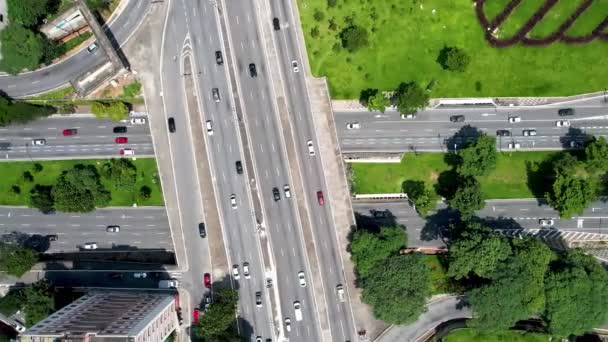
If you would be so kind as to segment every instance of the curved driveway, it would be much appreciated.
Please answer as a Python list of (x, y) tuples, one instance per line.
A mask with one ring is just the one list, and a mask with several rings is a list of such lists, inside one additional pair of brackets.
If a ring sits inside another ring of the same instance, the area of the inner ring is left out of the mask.
[[(87, 49), (83, 49), (72, 56), (57, 63), (37, 70), (16, 75), (4, 75), (0, 76), (0, 89), (8, 95), (12, 97), (21, 97), (46, 92), (52, 90), (68, 83), (70, 79), (73, 79), (87, 70), (96, 66), (106, 61), (105, 54), (89, 54)], [(129, 38), (136, 30), (144, 18), (148, 10), (152, 5), (151, 1), (133, 0), (122, 0), (128, 2), (120, 15), (114, 18), (109, 24), (104, 26), (104, 30), (109, 34), (110, 39), (114, 38), (120, 46), (124, 45)]]

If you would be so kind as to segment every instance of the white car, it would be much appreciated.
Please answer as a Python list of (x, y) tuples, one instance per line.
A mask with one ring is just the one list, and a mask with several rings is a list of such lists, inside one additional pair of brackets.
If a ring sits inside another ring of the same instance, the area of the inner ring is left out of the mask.
[(515, 117), (509, 117), (508, 119), (509, 123), (514, 123), (521, 122), (521, 117), (517, 116), (513, 116)]
[(94, 51), (98, 48), (98, 44), (95, 42), (91, 43), (87, 48), (88, 52), (90, 53)]
[(285, 196), (286, 198), (290, 198), (291, 196), (290, 188), (288, 184), (284, 185), (283, 189), (284, 189)]
[(42, 146), (46, 145), (46, 140), (44, 139), (33, 139), (31, 143), (32, 143), (33, 146)]
[(213, 135), (213, 131), (212, 124), (211, 120), (207, 120), (206, 123), (206, 127), (208, 135)]
[(231, 208), (232, 207), (234, 209), (238, 208), (237, 207), (236, 195), (234, 194), (233, 193), (230, 197)]
[(130, 121), (132, 125), (142, 125), (146, 124), (146, 119), (141, 117), (137, 117), (139, 118), (132, 118), (131, 121)]
[(552, 227), (554, 224), (554, 220), (552, 219), (541, 219), (540, 218), (539, 223), (542, 227)]
[(129, 156), (135, 155), (135, 150), (133, 149), (127, 148), (125, 149), (121, 149), (120, 151), (120, 155)]
[(533, 129), (529, 129), (531, 130), (523, 130), (522, 132), (523, 136), (535, 136), (537, 135), (537, 131)]
[(98, 248), (97, 244), (94, 242), (88, 242), (84, 244), (83, 248), (86, 250), (94, 250)]
[(347, 123), (346, 126), (347, 130), (360, 129), (360, 123), (358, 122), (353, 122), (351, 123)]
[(298, 71), (299, 73), (299, 69), (297, 61), (293, 60), (291, 63), (293, 70), (293, 72), (297, 73)]
[(248, 262), (244, 262), (243, 265), (243, 274), (246, 280), (251, 278), (249, 268), (249, 264)]
[(508, 145), (508, 149), (519, 149), (521, 147), (520, 143), (509, 143)]
[(135, 273), (133, 274), (134, 278), (140, 279), (144, 279), (147, 278), (147, 273), (143, 272), (139, 272), (141, 273)]
[(233, 264), (233, 278), (236, 280), (240, 279), (239, 271), (239, 267), (236, 263), (234, 266)]
[(16, 322), (11, 325), (15, 328), (15, 330), (20, 333), (27, 331), (26, 330), (26, 328), (22, 325), (19, 323)]
[(416, 114), (401, 114), (401, 119), (414, 119), (416, 118)]
[(312, 140), (308, 140), (307, 143), (307, 145), (310, 157), (315, 155), (315, 151), (314, 146)]
[(306, 283), (305, 274), (303, 271), (301, 271), (298, 273), (299, 285), (302, 287), (306, 287)]
[(567, 120), (560, 120), (556, 121), (556, 126), (559, 127), (568, 127), (570, 126), (570, 122)]
[(116, 225), (110, 225), (106, 227), (106, 230), (107, 232), (116, 233), (120, 232), (120, 226)]
[(337, 284), (336, 291), (339, 303), (340, 302), (345, 302), (345, 294), (343, 285), (339, 284), (338, 286)]
[(284, 322), (285, 324), (285, 328), (287, 332), (290, 332), (291, 330), (291, 322), (290, 318), (285, 318)]
[(303, 318), (301, 309), (301, 305), (299, 301), (295, 301), (293, 304), (294, 312), (296, 320), (297, 321), (302, 321)]

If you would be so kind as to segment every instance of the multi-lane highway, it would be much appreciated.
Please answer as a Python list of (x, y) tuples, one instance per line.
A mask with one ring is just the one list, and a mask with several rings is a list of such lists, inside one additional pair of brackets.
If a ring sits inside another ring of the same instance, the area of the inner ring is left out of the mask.
[[(9, 75), (5, 74), (0, 76), (0, 89), (10, 97), (21, 97), (50, 91), (66, 84), (91, 68), (97, 67), (107, 61), (104, 53), (89, 53), (85, 47), (81, 51), (55, 64), (29, 72), (22, 73), (18, 75)], [(154, 1), (127, 1), (120, 15), (116, 16), (104, 27), (105, 31), (111, 33), (111, 40), (119, 46), (123, 46), (135, 32), (145, 17), (151, 6), (154, 6)]]
[[(121, 150), (132, 150), (133, 157), (144, 156), (155, 156), (150, 135), (150, 131), (145, 117), (139, 117), (145, 120), (145, 124), (132, 124), (130, 119), (119, 122), (108, 120), (99, 120), (89, 116), (75, 117), (63, 117), (55, 116), (34, 121), (24, 124), (16, 124), (0, 128), (0, 160), (68, 159), (121, 157)], [(114, 127), (126, 127), (126, 133), (114, 133)], [(127, 137), (127, 143), (116, 143), (115, 139), (119, 137)], [(44, 145), (35, 145), (34, 140), (44, 139)], [(65, 136), (64, 130), (76, 130)]]
[[(46, 215), (35, 209), (5, 206), (0, 208), (0, 235), (18, 233), (45, 237), (49, 235), (57, 235), (57, 240), (49, 243), (47, 253), (78, 251), (86, 242), (95, 242), (100, 250), (124, 250), (128, 248), (165, 250), (170, 251), (174, 250), (172, 238), (169, 229), (165, 207), (123, 208), (110, 208), (98, 209), (94, 212), (85, 214), (77, 213), (58, 213)], [(107, 226), (120, 226), (119, 232), (111, 233), (106, 231)]]
[[(508, 230), (547, 230), (543, 237), (564, 240), (582, 240), (598, 238), (598, 234), (608, 234), (608, 205), (600, 201), (592, 203), (582, 214), (568, 219), (559, 218), (559, 213), (549, 206), (544, 200), (528, 199), (514, 199), (512, 200), (489, 200), (483, 209), (477, 212), (478, 217), (486, 220), (489, 226), (495, 229)], [(420, 217), (412, 207), (405, 200), (385, 201), (358, 201), (353, 202), (354, 211), (358, 214), (363, 216), (362, 223), (373, 221), (377, 224), (393, 222), (406, 226), (408, 234), (408, 245), (414, 247), (438, 247), (443, 245), (441, 238), (445, 236), (447, 224), (454, 218), (454, 213), (446, 209), (445, 204), (438, 204), (437, 209), (437, 214), (431, 214), (426, 220)], [(373, 211), (387, 211), (391, 214), (389, 219), (374, 219)], [(542, 225), (540, 220), (548, 220), (552, 220), (552, 224)]]
[[(384, 113), (364, 111), (350, 111), (336, 112), (335, 116), (343, 153), (373, 152), (443, 151), (457, 148), (465, 142), (467, 137), (473, 136), (477, 130), (495, 136), (497, 130), (507, 130), (511, 135), (497, 137), (497, 149), (509, 150), (509, 144), (519, 144), (521, 150), (570, 148), (572, 143), (584, 142), (588, 136), (608, 136), (608, 104), (601, 98), (593, 98), (555, 106), (526, 107), (446, 108), (442, 107), (420, 111), (414, 119), (401, 119), (400, 114), (394, 111), (388, 111)], [(575, 116), (558, 116), (559, 108), (575, 108)], [(465, 115), (465, 122), (450, 122), (450, 115)], [(557, 127), (556, 122), (564, 119), (570, 123), (570, 127)], [(347, 123), (359, 123), (360, 129), (347, 129)], [(536, 130), (536, 136), (524, 136), (524, 130)], [(521, 121), (511, 123), (507, 120), (513, 117), (519, 117)]]

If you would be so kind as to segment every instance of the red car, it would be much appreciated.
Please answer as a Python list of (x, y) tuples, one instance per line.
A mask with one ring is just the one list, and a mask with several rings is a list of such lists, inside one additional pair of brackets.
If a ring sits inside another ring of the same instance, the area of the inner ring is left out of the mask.
[(65, 129), (62, 131), (62, 135), (65, 136), (69, 136), (76, 135), (77, 133), (77, 129)]
[(128, 138), (126, 137), (118, 137), (115, 139), (115, 143), (119, 144), (123, 144), (128, 143)]
[(209, 273), (205, 273), (204, 276), (203, 280), (205, 288), (211, 288), (211, 277)]
[(198, 323), (199, 319), (199, 308), (195, 308), (193, 312), (193, 316), (192, 323)]
[(318, 191), (317, 194), (317, 198), (319, 205), (324, 205), (324, 196), (322, 192), (323, 191)]

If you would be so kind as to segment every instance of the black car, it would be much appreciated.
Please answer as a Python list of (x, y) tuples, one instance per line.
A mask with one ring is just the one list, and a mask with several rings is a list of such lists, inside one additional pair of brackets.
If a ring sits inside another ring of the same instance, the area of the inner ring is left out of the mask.
[(243, 170), (242, 163), (241, 161), (236, 161), (235, 163), (237, 174), (243, 174)]
[(450, 116), (450, 121), (453, 122), (464, 122), (465, 120), (465, 116), (463, 115), (452, 115), (454, 116)]
[(223, 63), (223, 59), (222, 52), (220, 51), (216, 51), (215, 54), (216, 62), (218, 65), (222, 65)]
[(123, 273), (119, 272), (113, 272), (109, 274), (109, 278), (112, 279), (118, 280), (123, 279), (124, 275)]
[(272, 189), (272, 190), (274, 201), (279, 201), (281, 199), (280, 194), (280, 193), (279, 189), (275, 187), (275, 188)]
[(205, 225), (202, 221), (200, 224), (199, 222), (198, 228), (200, 237), (205, 238), (206, 236), (206, 230)]
[(254, 63), (250, 63), (249, 66), (249, 70), (251, 78), (252, 77), (257, 77), (257, 71), (256, 67)]
[(563, 116), (570, 116), (575, 114), (575, 112), (573, 108), (563, 108), (558, 110), (558, 115)]
[(280, 23), (278, 18), (273, 18), (273, 24), (274, 30), (280, 30)]
[(508, 130), (497, 130), (496, 133), (497, 136), (502, 136), (507, 137), (511, 135), (511, 132)]
[(127, 127), (125, 126), (117, 126), (113, 128), (113, 133), (126, 133), (127, 131)]
[(169, 117), (171, 118), (168, 118), (168, 127), (170, 132), (173, 133), (176, 131), (175, 121), (173, 117)]
[(382, 219), (387, 218), (390, 216), (390, 212), (387, 210), (382, 211), (376, 210), (372, 210), (371, 212), (373, 217), (377, 219)]

